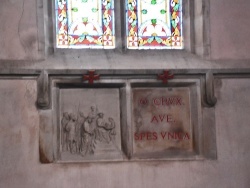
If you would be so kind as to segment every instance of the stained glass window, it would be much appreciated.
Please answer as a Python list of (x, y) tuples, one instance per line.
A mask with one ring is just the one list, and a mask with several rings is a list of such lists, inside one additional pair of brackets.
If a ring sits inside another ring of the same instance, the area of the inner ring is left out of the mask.
[(182, 23), (182, 0), (126, 0), (126, 22), (127, 44), (127, 48), (132, 49), (183, 49)]
[(114, 0), (55, 0), (56, 22), (56, 31), (57, 47), (60, 48), (115, 48), (115, 40), (114, 17)]

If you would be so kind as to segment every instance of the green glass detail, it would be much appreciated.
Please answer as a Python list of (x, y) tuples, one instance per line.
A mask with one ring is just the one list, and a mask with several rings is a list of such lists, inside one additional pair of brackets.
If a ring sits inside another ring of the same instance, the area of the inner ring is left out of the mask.
[(143, 9), (142, 12), (142, 14), (147, 14), (148, 11), (145, 9)]
[(134, 10), (134, 8), (129, 2), (128, 7), (128, 9), (132, 11)]
[(73, 12), (78, 12), (78, 8), (75, 7), (71, 9)]
[(165, 14), (167, 11), (163, 9), (161, 10), (160, 11), (161, 14)]
[(176, 28), (177, 26), (177, 22), (176, 24), (175, 20), (172, 20), (171, 22), (173, 27)]
[(155, 40), (158, 42), (156, 43), (160, 43), (159, 44), (163, 42), (162, 38), (158, 37), (155, 37)]
[(111, 9), (111, 3), (109, 3), (104, 7), (108, 10)]
[(89, 22), (88, 21), (88, 17), (83, 17), (82, 19), (83, 23)]
[(82, 0), (83, 4), (84, 3), (88, 2), (88, 0)]
[(137, 23), (135, 19), (131, 24), (132, 27), (134, 28), (135, 27)]
[(151, 4), (153, 5), (157, 4), (157, 0), (151, 0)]
[(147, 42), (150, 43), (152, 43), (154, 41), (154, 37), (149, 37), (151, 38), (148, 38)]
[(157, 20), (155, 19), (151, 19), (151, 22), (154, 26), (157, 22)]
[(85, 40), (85, 35), (80, 37), (79, 38), (79, 42), (81, 42)]
[(180, 4), (176, 4), (173, 9), (175, 9), (173, 10), (177, 12), (179, 9), (180, 8)]
[(98, 9), (96, 8), (92, 8), (92, 12), (94, 12), (94, 13), (98, 11)]

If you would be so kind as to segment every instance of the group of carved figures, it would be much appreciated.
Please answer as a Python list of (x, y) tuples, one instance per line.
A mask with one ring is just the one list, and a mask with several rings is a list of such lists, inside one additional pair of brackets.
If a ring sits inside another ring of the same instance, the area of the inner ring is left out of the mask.
[(115, 139), (116, 132), (115, 131), (115, 124), (114, 120), (110, 116), (107, 121), (104, 118), (104, 114), (98, 112), (97, 108), (92, 105), (88, 116), (84, 116), (83, 112), (79, 112), (76, 114), (72, 113), (64, 112), (61, 121), (61, 133), (62, 151), (68, 151), (71, 153), (81, 154), (82, 156), (94, 154), (95, 147), (97, 142), (98, 141), (109, 144), (111, 142)]

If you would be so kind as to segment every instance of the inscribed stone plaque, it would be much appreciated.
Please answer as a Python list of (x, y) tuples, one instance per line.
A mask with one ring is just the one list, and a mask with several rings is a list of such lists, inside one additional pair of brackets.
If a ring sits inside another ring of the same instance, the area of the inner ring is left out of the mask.
[(187, 87), (177, 87), (173, 88), (133, 88), (133, 118), (132, 122), (133, 136), (133, 153), (134, 157), (146, 158), (151, 157), (160, 158), (185, 152), (192, 152), (193, 148), (193, 140), (191, 120), (190, 95), (190, 89)]
[(122, 158), (121, 145), (120, 115), (119, 89), (114, 88), (112, 89), (106, 89), (102, 88), (98, 89), (92, 89), (88, 88), (76, 89), (69, 88), (67, 89), (60, 89), (59, 107), (60, 111), (60, 153), (60, 160), (65, 161), (82, 161), (99, 160), (97, 161), (106, 160), (119, 160)]

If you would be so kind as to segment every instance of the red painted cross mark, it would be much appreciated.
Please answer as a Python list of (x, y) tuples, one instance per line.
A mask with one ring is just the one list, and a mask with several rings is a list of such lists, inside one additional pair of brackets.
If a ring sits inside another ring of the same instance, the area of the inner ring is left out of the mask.
[(161, 74), (158, 75), (158, 80), (162, 80), (163, 83), (168, 83), (168, 82), (169, 79), (173, 79), (174, 77), (174, 75), (169, 73), (169, 72), (170, 71), (166, 70), (162, 73), (164, 74), (159, 75)]
[(100, 79), (100, 75), (95, 74), (95, 70), (89, 70), (87, 75), (83, 75), (83, 81), (88, 80), (89, 84), (93, 84), (94, 80), (99, 80)]

